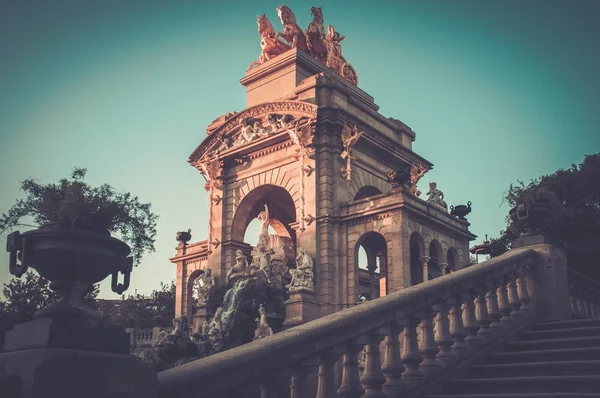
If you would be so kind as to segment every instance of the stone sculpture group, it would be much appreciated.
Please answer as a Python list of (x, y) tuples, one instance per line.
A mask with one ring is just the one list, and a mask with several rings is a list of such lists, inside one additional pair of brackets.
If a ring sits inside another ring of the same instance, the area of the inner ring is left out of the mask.
[(307, 30), (303, 31), (297, 23), (295, 15), (289, 7), (282, 5), (277, 8), (278, 15), (285, 31), (276, 33), (271, 23), (265, 14), (257, 16), (258, 32), (261, 38), (260, 42), (261, 52), (258, 59), (250, 64), (249, 69), (256, 67), (276, 57), (289, 49), (296, 48), (307, 53), (340, 75), (352, 84), (358, 85), (357, 73), (342, 55), (341, 41), (346, 37), (336, 32), (334, 26), (328, 25), (327, 34), (325, 32), (322, 8), (318, 7), (311, 7), (312, 21), (309, 25)]

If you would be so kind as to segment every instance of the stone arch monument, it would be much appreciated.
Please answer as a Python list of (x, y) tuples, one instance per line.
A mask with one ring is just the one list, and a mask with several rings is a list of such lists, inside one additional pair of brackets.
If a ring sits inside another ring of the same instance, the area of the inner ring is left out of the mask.
[[(249, 223), (268, 207), (271, 227), (286, 243), (288, 267), (295, 268), (294, 258), (300, 248), (311, 257), (314, 270), (314, 297), (310, 300), (290, 295), (286, 309), (286, 325), (298, 324), (357, 304), (360, 281), (356, 257), (357, 245), (364, 245), (370, 262), (379, 261), (379, 297), (427, 279), (431, 273), (427, 269), (432, 261), (429, 248), (434, 248), (436, 266), (441, 269), (451, 263), (456, 270), (468, 262), (468, 242), (476, 237), (468, 231), (469, 222), (449, 214), (441, 192), (434, 184), (427, 194), (428, 200), (420, 198), (416, 182), (434, 165), (411, 150), (416, 134), (399, 120), (381, 115), (372, 97), (357, 86), (356, 72), (341, 55), (340, 35), (334, 32), (326, 40), (338, 40), (331, 47), (331, 58), (316, 57), (309, 50), (288, 46), (286, 51), (266, 57), (262, 55), (240, 81), (247, 91), (247, 108), (220, 116), (208, 126), (205, 137), (187, 160), (204, 175), (209, 203), (209, 235), (206, 240), (194, 243), (180, 242), (171, 261), (177, 265), (176, 315), (192, 316), (192, 304), (189, 293), (190, 279), (210, 267), (217, 287), (225, 284), (225, 276), (236, 261), (238, 250), (249, 256), (254, 242), (243, 242), (244, 233)], [(421, 273), (419, 278), (411, 277), (411, 271)]]

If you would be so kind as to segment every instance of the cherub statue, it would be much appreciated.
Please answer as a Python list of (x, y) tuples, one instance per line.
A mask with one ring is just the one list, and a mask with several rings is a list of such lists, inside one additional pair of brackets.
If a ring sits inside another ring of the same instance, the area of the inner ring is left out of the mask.
[(299, 248), (296, 260), (297, 265), (296, 269), (290, 269), (290, 273), (292, 277), (291, 281), (286, 287), (291, 291), (295, 291), (303, 289), (314, 291), (314, 282), (313, 261), (311, 257), (304, 248)]
[(283, 127), (283, 117), (276, 114), (271, 113), (267, 115), (267, 121), (270, 127), (269, 135), (270, 134), (274, 134), (280, 129)]
[(260, 304), (259, 309), (259, 318), (255, 320), (257, 323), (257, 327), (255, 331), (254, 340), (261, 339), (268, 336), (272, 336), (273, 332), (267, 321), (266, 316), (266, 312), (263, 304)]
[(284, 33), (279, 32), (276, 34), (275, 39), (283, 38), (288, 43), (290, 48), (297, 48), (308, 53), (309, 52), (306, 38), (303, 31), (296, 22), (296, 17), (290, 8), (284, 5), (277, 7), (277, 9), (279, 18), (284, 27)]
[(245, 118), (240, 122), (242, 123), (241, 134), (245, 140), (245, 142), (250, 142), (254, 139), (256, 135), (250, 119), (249, 118)]
[(210, 268), (207, 268), (205, 272), (199, 277), (195, 281), (195, 287), (198, 295), (197, 302), (198, 305), (206, 305), (208, 301), (211, 297), (214, 292), (215, 288), (215, 282)]
[(447, 205), (445, 201), (443, 200), (444, 196), (443, 192), (441, 190), (437, 189), (437, 185), (434, 181), (429, 184), (429, 190), (427, 194), (428, 196), (427, 202), (431, 202), (431, 203), (439, 206), (442, 207), (447, 210)]
[(226, 279), (227, 283), (231, 282), (231, 281), (243, 276), (248, 272), (248, 261), (246, 257), (241, 250), (236, 250), (236, 264), (227, 272)]
[(269, 134), (269, 133), (266, 129), (262, 127), (261, 123), (259, 121), (255, 121), (253, 125), (253, 130), (256, 136), (261, 137), (263, 137)]

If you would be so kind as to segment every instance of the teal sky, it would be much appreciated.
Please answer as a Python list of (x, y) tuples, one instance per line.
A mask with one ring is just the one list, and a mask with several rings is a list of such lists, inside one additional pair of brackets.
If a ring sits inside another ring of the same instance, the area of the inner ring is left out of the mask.
[[(167, 260), (175, 254), (175, 231), (191, 228), (194, 241), (207, 238), (208, 204), (202, 176), (185, 161), (205, 135), (205, 127), (221, 114), (244, 109), (245, 91), (238, 81), (260, 50), (255, 15), (266, 13), (277, 30), (282, 30), (275, 10), (280, 1), (226, 1), (212, 2), (172, 1), (25, 1), (4, 1), (0, 5), (0, 210), (5, 211), (20, 194), (20, 181), (30, 176), (49, 183), (67, 175), (74, 166), (87, 167), (90, 184), (106, 183), (131, 192), (149, 203), (160, 217), (155, 251), (133, 272), (130, 292), (146, 293), (175, 278), (175, 267)], [(600, 151), (600, 23), (600, 1), (459, 1), (323, 1), (287, 1), (304, 29), (310, 21), (310, 5), (322, 6), (326, 24), (332, 24), (344, 36), (343, 53), (359, 73), (360, 87), (374, 97), (383, 115), (402, 120), (418, 134), (413, 149), (435, 165), (419, 184), (422, 190), (435, 180), (451, 205), (472, 201), (471, 228), (480, 241), (486, 233), (495, 236), (503, 228), (507, 207), (501, 205), (503, 192), (517, 179), (526, 180), (581, 161), (584, 155)], [(0, 255), (0, 281), (8, 280), (8, 254)], [(116, 297), (105, 282), (100, 296)]]

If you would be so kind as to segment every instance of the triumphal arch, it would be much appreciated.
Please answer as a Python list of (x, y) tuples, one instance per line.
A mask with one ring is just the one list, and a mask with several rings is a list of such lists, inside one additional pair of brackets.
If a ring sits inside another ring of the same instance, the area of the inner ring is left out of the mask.
[[(340, 42), (344, 39), (332, 26), (325, 28), (321, 8), (312, 8), (313, 21), (305, 32), (296, 24), (294, 15), (288, 7), (282, 6), (277, 9), (284, 31), (277, 34), (265, 14), (257, 17), (262, 52), (240, 81), (246, 89), (247, 108), (219, 116), (207, 127), (206, 135), (187, 160), (204, 176), (209, 202), (208, 239), (189, 243), (189, 233), (180, 233), (176, 256), (170, 260), (177, 265), (176, 315), (206, 315), (196, 306), (193, 285), (204, 276), (204, 292), (226, 285), (235, 273), (249, 274), (254, 263), (254, 278), (267, 272), (287, 287), (285, 325), (295, 325), (404, 288), (468, 264), (468, 242), (476, 237), (468, 231), (468, 221), (449, 213), (441, 191), (433, 184), (422, 199), (416, 185), (418, 179), (434, 165), (411, 150), (417, 134), (398, 119), (381, 115), (373, 97), (359, 88), (357, 72), (343, 56)], [(244, 234), (250, 222), (257, 217), (275, 233), (262, 234), (257, 242), (244, 242)], [(303, 274), (304, 287), (293, 289), (290, 277)], [(366, 266), (359, 267), (359, 247), (366, 253)], [(268, 252), (269, 258), (260, 266), (261, 255)], [(310, 260), (295, 260), (309, 255)]]

